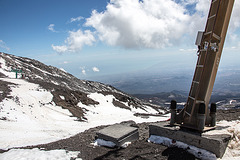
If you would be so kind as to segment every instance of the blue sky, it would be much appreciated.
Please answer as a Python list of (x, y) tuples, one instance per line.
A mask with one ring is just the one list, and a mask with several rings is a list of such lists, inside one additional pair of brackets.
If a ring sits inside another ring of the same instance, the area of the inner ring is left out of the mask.
[[(34, 0), (0, 0), (0, 51), (20, 56), (32, 58), (39, 60), (44, 63), (61, 68), (73, 74), (79, 78), (94, 80), (94, 77), (133, 72), (158, 72), (158, 68), (160, 73), (181, 70), (194, 70), (197, 57), (195, 53), (197, 47), (194, 45), (196, 36), (198, 30), (204, 30), (210, 2), (209, 0), (123, 0)], [(237, 0), (235, 4), (222, 59), (220, 65), (220, 69), (231, 68), (236, 68), (240, 57), (239, 53), (240, 45), (240, 18), (239, 16), (240, 4)]]

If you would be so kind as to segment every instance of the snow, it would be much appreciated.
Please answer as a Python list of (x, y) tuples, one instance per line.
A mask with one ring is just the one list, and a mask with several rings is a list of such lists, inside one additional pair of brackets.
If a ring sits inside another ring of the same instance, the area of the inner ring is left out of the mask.
[[(115, 143), (111, 141), (107, 141), (102, 139), (96, 139), (93, 145), (96, 146), (103, 146), (111, 148), (113, 148), (117, 145)], [(122, 146), (122, 148), (126, 148), (127, 146), (131, 144), (131, 142), (124, 142), (126, 143), (122, 144), (121, 148)]]
[[(107, 124), (105, 123), (112, 124), (119, 123), (123, 121), (132, 120), (136, 122), (137, 123), (148, 122), (165, 121), (169, 119), (170, 118), (170, 114), (164, 115), (160, 117), (155, 116), (147, 118), (143, 118), (134, 116), (136, 112), (132, 111), (114, 106), (112, 102), (115, 97), (112, 95), (108, 95), (104, 96), (103, 94), (97, 93), (91, 93), (88, 97), (94, 100), (99, 102), (99, 105), (91, 106), (87, 106), (80, 103), (78, 104), (79, 106), (84, 108), (88, 111), (86, 115), (88, 122), (95, 123), (96, 126), (103, 125)], [(138, 110), (145, 111), (140, 109), (136, 109), (135, 111)], [(146, 110), (145, 113), (149, 113)]]
[(164, 137), (153, 135), (151, 135), (149, 139), (149, 142), (152, 142), (157, 144), (161, 144), (165, 145), (169, 147), (172, 146), (172, 147), (174, 146), (185, 149), (190, 153), (194, 155), (194, 156), (203, 160), (216, 160), (216, 158), (215, 154), (214, 154), (203, 149), (198, 148), (190, 145), (188, 145), (179, 141), (174, 141), (171, 139)]
[(111, 141), (107, 141), (102, 139), (97, 139), (94, 144), (94, 146), (104, 146), (112, 148), (116, 146), (116, 144)]
[(41, 150), (37, 148), (33, 148), (35, 149), (13, 149), (7, 152), (0, 154), (0, 159), (3, 160), (71, 160), (69, 159), (82, 160), (79, 158), (77, 158), (79, 152), (71, 152), (64, 150), (55, 150), (47, 151)]
[(11, 89), (12, 90), (11, 95), (14, 99), (4, 99), (0, 104), (0, 119), (7, 119), (5, 120), (0, 120), (0, 137), (1, 135), (0, 148), (5, 149), (29, 145), (33, 145), (42, 143), (46, 143), (69, 137), (79, 132), (83, 131), (82, 127), (79, 124), (74, 117), (70, 117), (72, 114), (67, 110), (55, 105), (52, 101), (52, 97), (53, 97), (51, 93), (40, 88), (37, 84), (29, 83), (23, 80), (17, 79), (13, 79), (1, 78), (0, 80), (6, 81), (17, 84), (17, 86), (12, 86)]
[(212, 131), (209, 133), (213, 134), (229, 134), (232, 136), (232, 139), (229, 143), (225, 153), (222, 159), (240, 159), (240, 140), (239, 142), (240, 136), (240, 121), (239, 120), (235, 121), (221, 121), (216, 124), (219, 126), (223, 126), (221, 127), (226, 129), (221, 130), (221, 132), (219, 133), (219, 129), (217, 132)]
[(107, 96), (97, 93), (90, 94), (89, 97), (101, 103), (99, 105), (91, 106), (87, 106), (79, 103), (79, 107), (83, 107), (89, 110), (86, 114), (87, 122), (80, 122), (76, 120), (69, 111), (59, 106), (56, 106), (52, 100), (53, 96), (50, 92), (43, 89), (37, 84), (27, 82), (27, 81), (20, 79), (0, 78), (0, 80), (10, 82), (17, 85), (11, 85), (11, 93), (12, 99), (7, 98), (0, 102), (0, 134), (1, 138), (0, 145), (0, 149), (9, 149), (9, 148), (33, 145), (48, 143), (72, 136), (93, 127), (118, 123), (129, 120), (133, 120), (137, 122), (153, 122), (168, 119), (170, 115), (166, 115), (165, 117), (151, 117), (147, 119), (144, 119), (140, 117), (135, 117), (134, 112), (114, 106), (112, 103), (114, 96), (107, 95)]
[(35, 69), (45, 74), (52, 75), (52, 74), (39, 68), (38, 68), (32, 64), (29, 65), (28, 63), (24, 63), (29, 66), (30, 66)]
[(62, 69), (62, 71), (67, 73), (65, 69), (63, 68), (59, 68), (61, 71)]
[(65, 97), (61, 95), (60, 94), (60, 98), (63, 100), (65, 100)]
[[(154, 109), (149, 106), (144, 105), (144, 110), (140, 108), (136, 108), (132, 107), (131, 110), (135, 113), (146, 113), (155, 114), (159, 114), (159, 112), (158, 111)], [(162, 113), (164, 113), (164, 111), (162, 110), (159, 111)]]

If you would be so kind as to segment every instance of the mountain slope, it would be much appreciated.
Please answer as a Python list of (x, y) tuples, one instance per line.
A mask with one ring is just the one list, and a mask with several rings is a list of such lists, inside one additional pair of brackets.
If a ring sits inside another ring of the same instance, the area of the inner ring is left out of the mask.
[[(176, 157), (176, 159), (195, 159), (194, 156), (188, 153), (189, 147), (186, 150), (162, 146), (146, 142), (149, 137), (148, 132), (148, 122), (160, 121), (169, 119), (169, 114), (163, 114), (167, 112), (160, 107), (143, 102), (138, 99), (120, 91), (110, 86), (97, 82), (83, 81), (76, 78), (71, 75), (56, 68), (47, 66), (37, 61), (29, 59), (6, 54), (0, 52), (0, 135), (1, 139), (0, 144), (0, 159), (16, 159), (30, 157), (29, 159), (43, 157), (51, 159), (55, 156), (67, 159), (76, 159), (76, 157), (86, 159), (151, 159), (164, 159)], [(120, 149), (91, 146), (97, 131), (107, 125), (121, 122), (128, 125), (138, 126), (139, 130), (140, 138), (126, 149)], [(239, 110), (227, 110), (217, 113), (217, 120), (228, 120), (231, 122), (218, 122), (218, 125), (223, 123), (226, 132), (233, 134), (233, 137), (239, 137)], [(239, 159), (239, 151), (238, 138), (232, 139), (226, 154), (226, 158), (234, 158)], [(15, 79), (15, 73), (10, 71), (17, 68), (22, 69), (25, 79)], [(13, 147), (23, 147), (26, 149), (13, 149)], [(198, 156), (205, 155), (200, 152), (195, 152)], [(170, 98), (176, 95), (163, 94)], [(137, 125), (129, 119), (137, 122)], [(69, 151), (78, 151), (73, 153)]]
[[(0, 53), (0, 103), (0, 135), (4, 140), (0, 142), (0, 148), (5, 149), (13, 147), (30, 145), (49, 142), (68, 137), (92, 127), (103, 125), (118, 123), (123, 121), (132, 120), (136, 122), (149, 122), (168, 119), (170, 115), (162, 116), (166, 111), (162, 109), (158, 106), (143, 102), (136, 98), (130, 96), (110, 86), (97, 82), (79, 80), (75, 77), (61, 70), (51, 66), (47, 66), (38, 61), (2, 53)], [(17, 78), (24, 77), (24, 79), (16, 79), (13, 69), (17, 69), (22, 71)]]
[[(59, 69), (51, 66), (47, 66), (42, 63), (38, 61), (27, 58), (19, 57), (3, 53), (1, 53), (1, 57), (2, 69), (0, 72), (1, 73), (11, 78), (15, 77), (15, 72), (8, 72), (13, 69), (17, 69), (22, 70), (22, 74), (18, 76), (23, 75), (27, 81), (38, 84), (45, 89), (49, 90), (53, 95), (53, 100), (56, 104), (69, 109), (71, 113), (76, 115), (81, 121), (83, 114), (76, 114), (76, 110), (72, 110), (69, 108), (75, 106), (80, 102), (86, 105), (94, 105), (99, 103), (93, 100), (86, 95), (97, 92), (106, 95), (113, 95), (114, 97), (115, 106), (122, 107), (126, 108), (131, 110), (131, 106), (134, 106), (136, 108), (142, 108), (144, 111), (144, 105), (148, 105), (158, 111), (158, 106), (143, 103), (138, 99), (130, 96), (122, 92), (111, 86), (107, 85), (97, 82), (82, 80), (78, 79), (70, 74)], [(60, 95), (65, 97), (65, 100), (61, 99)]]

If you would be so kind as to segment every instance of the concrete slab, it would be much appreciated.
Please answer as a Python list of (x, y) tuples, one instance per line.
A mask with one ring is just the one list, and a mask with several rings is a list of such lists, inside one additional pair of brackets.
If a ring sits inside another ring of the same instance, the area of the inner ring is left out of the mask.
[[(149, 135), (154, 135), (161, 136), (176, 140), (199, 148), (204, 149), (213, 153), (218, 157), (221, 158), (225, 152), (226, 149), (229, 141), (231, 138), (231, 136), (227, 134), (213, 135), (209, 134), (206, 132), (202, 134), (194, 132), (181, 130), (179, 126), (169, 126), (169, 122), (160, 122), (158, 123), (149, 125)], [(219, 127), (215, 128), (218, 129), (218, 128)]]
[(110, 141), (114, 143), (118, 146), (120, 146), (126, 142), (131, 142), (136, 140), (140, 137), (139, 136), (138, 128), (128, 126), (120, 124), (116, 124), (105, 128), (97, 132), (97, 137), (100, 139), (107, 140), (105, 141)]

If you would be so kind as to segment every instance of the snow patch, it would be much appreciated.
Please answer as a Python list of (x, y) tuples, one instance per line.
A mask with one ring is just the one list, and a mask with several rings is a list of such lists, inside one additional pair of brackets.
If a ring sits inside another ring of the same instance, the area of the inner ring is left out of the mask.
[[(102, 139), (97, 139), (94, 143), (93, 145), (96, 146), (103, 146), (113, 148), (117, 145), (115, 143), (111, 141), (107, 141)], [(125, 142), (124, 145), (123, 143), (121, 147), (124, 148), (125, 148), (131, 144), (131, 142)]]
[(0, 147), (2, 149), (6, 149), (14, 147), (19, 147), (29, 145), (34, 145), (42, 143), (47, 143), (61, 139), (69, 137), (85, 130), (87, 128), (81, 126), (75, 117), (71, 117), (72, 115), (68, 110), (56, 105), (52, 102), (52, 97), (53, 97), (51, 93), (42, 89), (36, 84), (30, 83), (26, 81), (18, 79), (13, 79), (1, 78), (0, 80), (7, 81), (18, 85), (16, 86), (11, 86), (12, 93), (10, 93), (13, 98), (11, 99), (4, 99), (0, 104), (0, 138), (1, 136)]
[(65, 69), (63, 68), (59, 68), (60, 70), (67, 73)]
[(80, 160), (82, 159), (78, 158), (77, 157), (80, 152), (76, 152), (63, 150), (53, 150), (47, 151), (41, 150), (37, 148), (33, 148), (35, 149), (12, 149), (7, 152), (0, 154), (0, 159), (3, 160), (23, 160), (69, 160), (71, 159)]
[(94, 144), (94, 146), (104, 146), (112, 148), (116, 146), (116, 144), (111, 141), (107, 141), (102, 139), (97, 139)]
[(190, 153), (194, 155), (194, 156), (203, 160), (216, 160), (216, 155), (203, 149), (198, 148), (190, 145), (188, 145), (179, 141), (174, 141), (171, 139), (164, 137), (153, 135), (151, 135), (148, 141), (153, 143), (160, 144), (170, 147), (178, 147), (186, 150)]
[(60, 95), (60, 98), (63, 100), (65, 100), (65, 97)]
[(222, 129), (222, 133), (229, 134), (232, 136), (232, 139), (229, 143), (225, 153), (222, 159), (240, 159), (240, 140), (239, 142), (240, 136), (240, 121), (238, 120), (236, 121), (221, 121), (216, 124), (219, 126), (221, 126), (225, 128), (223, 131)]

